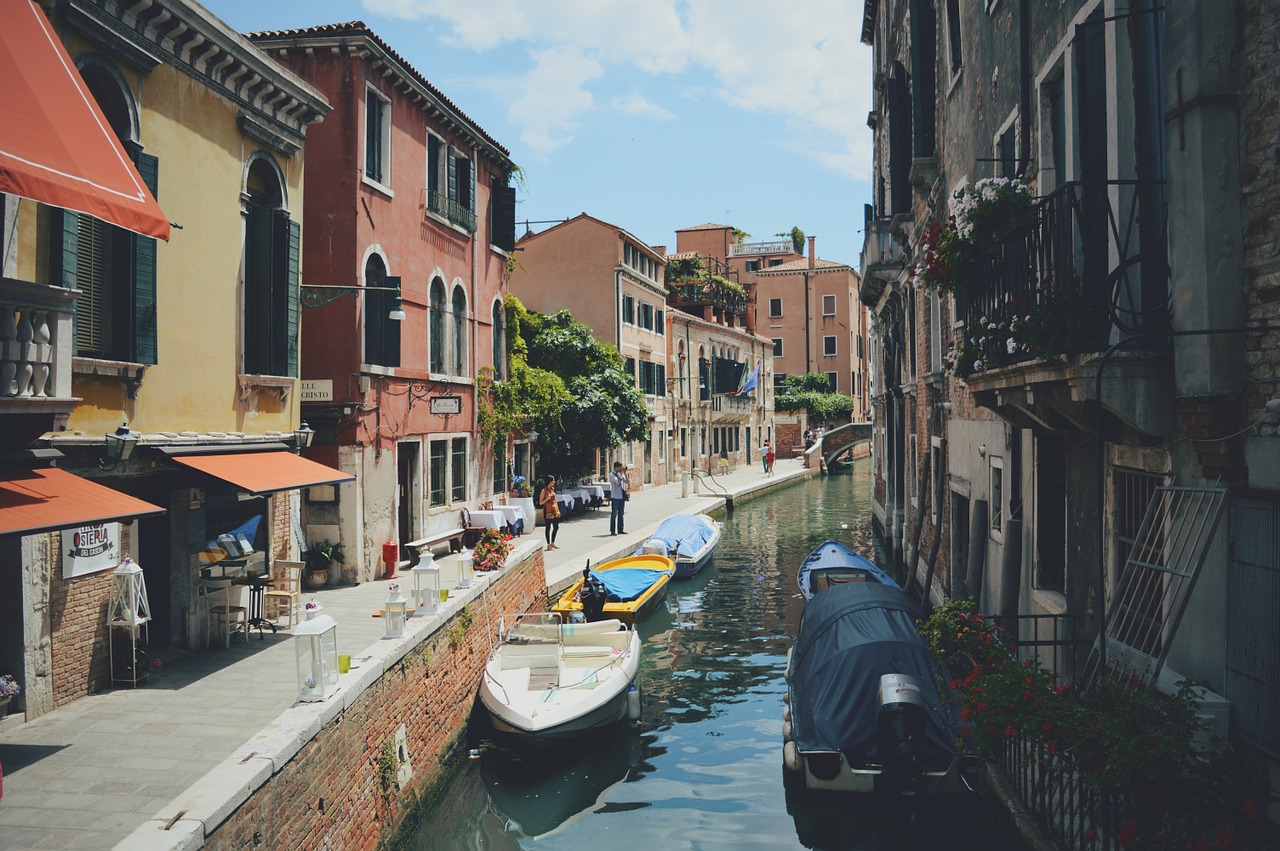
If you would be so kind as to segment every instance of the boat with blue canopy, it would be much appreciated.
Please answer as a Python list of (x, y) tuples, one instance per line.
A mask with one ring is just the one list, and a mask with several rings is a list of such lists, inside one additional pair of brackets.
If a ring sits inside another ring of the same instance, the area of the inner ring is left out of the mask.
[(702, 514), (677, 514), (666, 519), (635, 554), (656, 553), (667, 555), (675, 561), (675, 578), (691, 578), (711, 559), (713, 552), (721, 537), (721, 524)]
[(828, 540), (817, 547), (805, 558), (799, 569), (797, 579), (801, 593), (807, 601), (826, 588), (849, 582), (870, 582), (893, 588), (899, 588), (898, 584), (883, 570), (873, 562), (834, 540)]

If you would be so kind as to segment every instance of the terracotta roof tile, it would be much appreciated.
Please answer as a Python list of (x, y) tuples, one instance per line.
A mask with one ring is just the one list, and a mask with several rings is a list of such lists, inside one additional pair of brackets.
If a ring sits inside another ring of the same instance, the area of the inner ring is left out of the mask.
[[(755, 274), (774, 273), (784, 273), (808, 270), (809, 266), (807, 257), (758, 270)], [(831, 270), (843, 268), (851, 268), (847, 264), (824, 260), (820, 258), (815, 258), (814, 265), (815, 270)]]
[(683, 228), (677, 229), (676, 233), (689, 231), (712, 230), (726, 230), (731, 229), (730, 226), (712, 223), (704, 223), (704, 224)]

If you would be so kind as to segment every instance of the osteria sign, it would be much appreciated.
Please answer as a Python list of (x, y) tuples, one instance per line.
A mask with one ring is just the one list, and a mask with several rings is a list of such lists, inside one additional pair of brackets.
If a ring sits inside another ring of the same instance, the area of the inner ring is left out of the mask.
[(121, 524), (112, 522), (88, 525), (63, 530), (61, 534), (62, 544), (62, 575), (64, 579), (86, 575), (117, 566), (122, 558), (120, 550)]

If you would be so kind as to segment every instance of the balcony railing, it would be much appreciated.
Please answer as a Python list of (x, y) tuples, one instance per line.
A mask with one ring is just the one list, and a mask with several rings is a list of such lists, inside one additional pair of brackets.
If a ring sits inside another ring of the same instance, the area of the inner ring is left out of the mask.
[(446, 218), (451, 222), (473, 233), (476, 229), (476, 216), (473, 212), (440, 192), (427, 191), (427, 207), (430, 212)]
[(735, 243), (729, 246), (729, 257), (775, 254), (796, 254), (794, 243), (789, 239), (778, 240), (749, 243)]
[(71, 397), (71, 347), (73, 291), (58, 287), (0, 278), (0, 399), (35, 401)]
[[(1111, 181), (1067, 184), (1034, 204), (1034, 217), (1020, 228), (976, 248), (956, 297), (970, 340), (978, 329), (1017, 320), (1025, 335), (1039, 335), (1035, 340), (1019, 338), (1026, 345), (1008, 353), (1005, 340), (997, 340), (990, 352), (984, 351), (989, 367), (1044, 357), (1103, 350), (1120, 336), (1168, 328), (1170, 271), (1167, 260), (1167, 212), (1163, 182)], [(1146, 350), (1166, 349), (1161, 337), (1143, 338)]]
[(892, 219), (887, 217), (867, 220), (862, 259), (866, 275), (882, 271), (901, 270), (904, 259), (901, 247), (892, 235)]

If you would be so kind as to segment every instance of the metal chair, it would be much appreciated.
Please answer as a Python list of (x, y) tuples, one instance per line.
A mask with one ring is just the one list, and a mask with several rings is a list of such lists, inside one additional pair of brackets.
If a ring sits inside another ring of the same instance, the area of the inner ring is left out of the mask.
[(273, 621), (278, 619), (283, 615), (287, 615), (289, 629), (300, 620), (301, 577), (305, 562), (298, 561), (275, 560), (272, 565), (270, 585), (264, 592), (264, 617)]
[(201, 579), (198, 588), (198, 594), (203, 605), (206, 628), (206, 643), (212, 647), (212, 637), (215, 627), (222, 636), (224, 647), (229, 647), (232, 633), (238, 630), (247, 638), (248, 622), (247, 607), (232, 603), (233, 586), (231, 579)]

